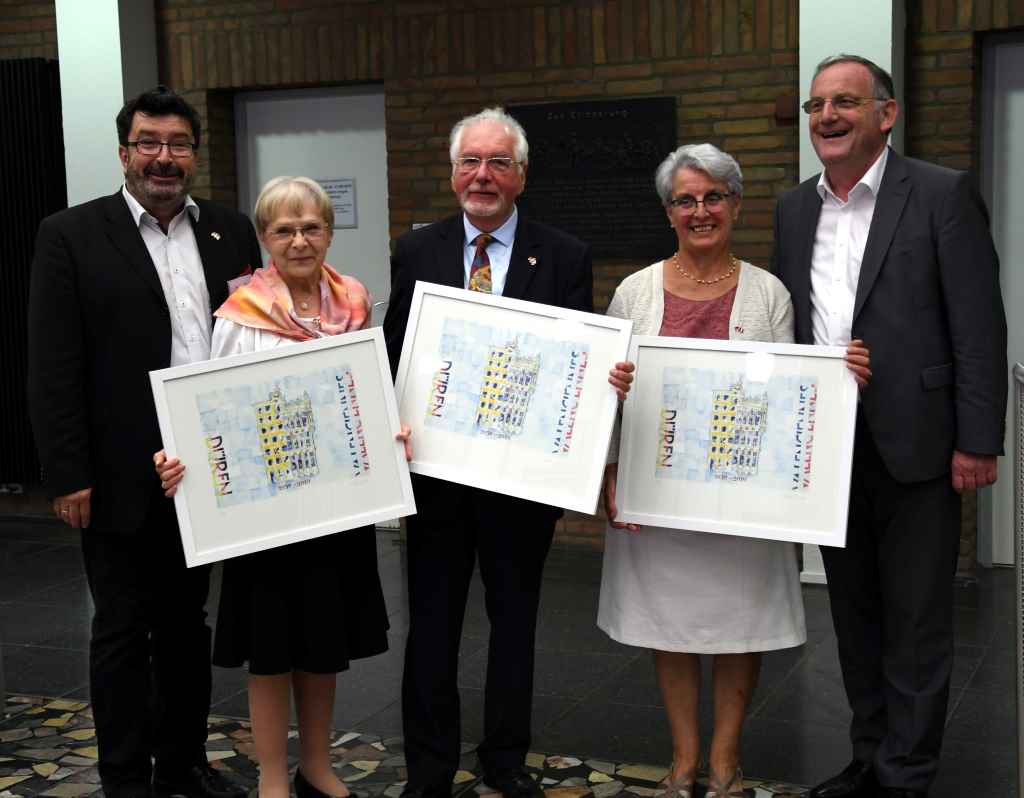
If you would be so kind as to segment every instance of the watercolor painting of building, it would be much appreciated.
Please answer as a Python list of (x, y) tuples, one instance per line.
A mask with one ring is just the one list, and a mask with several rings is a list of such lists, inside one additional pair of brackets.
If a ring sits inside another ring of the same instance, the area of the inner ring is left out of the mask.
[(316, 424), (308, 392), (304, 392), (302, 397), (288, 401), (279, 388), (274, 388), (266, 400), (254, 404), (260, 440), (268, 479), (273, 486), (279, 489), (289, 489), (308, 484), (319, 472), (316, 448)]
[(707, 464), (709, 472), (714, 478), (732, 481), (745, 480), (757, 474), (760, 454), (763, 442), (768, 405), (767, 393), (749, 397), (745, 394), (742, 383), (735, 383), (727, 389), (713, 390), (710, 438)]
[(540, 370), (540, 354), (529, 357), (519, 353), (518, 341), (513, 341), (502, 346), (490, 348), (479, 395), (475, 425), (478, 431), (487, 436), (507, 439), (521, 435), (531, 399), (536, 389)]

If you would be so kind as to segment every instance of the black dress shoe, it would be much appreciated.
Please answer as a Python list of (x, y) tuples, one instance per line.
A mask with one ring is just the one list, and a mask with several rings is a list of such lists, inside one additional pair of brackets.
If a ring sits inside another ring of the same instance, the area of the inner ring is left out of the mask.
[(506, 798), (545, 798), (544, 792), (531, 775), (522, 769), (518, 769), (484, 777), (484, 782), (501, 793)]
[(149, 787), (139, 784), (126, 784), (128, 785), (106, 786), (102, 786), (104, 798), (152, 798), (152, 793)]
[(878, 790), (878, 785), (871, 764), (855, 760), (840, 773), (816, 786), (808, 793), (808, 798), (875, 798)]
[(247, 792), (243, 787), (233, 783), (207, 764), (203, 763), (183, 771), (155, 774), (153, 781), (153, 795), (157, 798), (231, 798), (246, 798)]

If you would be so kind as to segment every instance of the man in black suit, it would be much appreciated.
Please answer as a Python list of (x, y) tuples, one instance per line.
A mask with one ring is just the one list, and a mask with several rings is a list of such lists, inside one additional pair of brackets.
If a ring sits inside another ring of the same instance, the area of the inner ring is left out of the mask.
[(871, 349), (872, 380), (860, 395), (846, 548), (822, 548), (845, 687), (852, 710), (853, 762), (842, 773), (813, 789), (812, 798), (926, 795), (938, 765), (953, 658), (953, 586), (960, 532), (960, 493), (994, 483), (1003, 443), (1006, 400), (1006, 326), (995, 254), (984, 206), (966, 174), (897, 155), (885, 145), (898, 111), (889, 74), (865, 58), (840, 55), (819, 64), (806, 102), (811, 140), (825, 171), (783, 196), (776, 207), (773, 268), (792, 294), (797, 342), (840, 345), (861, 337)]
[[(407, 519), (409, 628), (402, 688), (403, 719), (408, 776), (405, 798), (446, 798), (460, 758), (460, 705), (457, 683), (458, 655), (468, 589), (477, 557), (486, 593), (486, 607), (491, 626), (485, 694), (484, 739), (477, 748), (485, 781), (509, 798), (534, 798), (543, 792), (523, 768), (530, 738), (535, 629), (543, 566), (561, 509), (458, 484), (412, 475), (418, 514)], [(398, 238), (392, 258), (392, 292), (383, 327), (393, 370), (398, 366), (415, 282), (420, 280), (584, 311), (593, 310), (590, 248), (567, 234), (519, 215), (514, 202), (525, 186), (528, 146), (522, 127), (500, 109), (488, 109), (455, 124), (450, 137), (451, 185), (464, 212)], [(632, 366), (619, 363), (608, 380), (621, 391), (628, 388)]]
[(205, 752), (210, 695), (210, 633), (204, 611), (209, 579), (209, 568), (186, 569), (173, 504), (164, 498), (153, 465), (153, 453), (162, 448), (148, 371), (208, 359), (213, 312), (228, 296), (228, 281), (260, 263), (261, 253), (247, 217), (189, 196), (200, 138), (199, 114), (183, 99), (161, 85), (126, 104), (116, 118), (125, 183), (117, 192), (55, 214), (41, 222), (32, 269), (29, 308), (29, 401), (37, 446), (56, 515), (81, 533), (86, 574), (95, 609), (90, 646), (90, 688), (99, 749), (99, 772), (107, 798), (184, 795), (194, 798), (237, 798), (244, 794), (208, 766)]

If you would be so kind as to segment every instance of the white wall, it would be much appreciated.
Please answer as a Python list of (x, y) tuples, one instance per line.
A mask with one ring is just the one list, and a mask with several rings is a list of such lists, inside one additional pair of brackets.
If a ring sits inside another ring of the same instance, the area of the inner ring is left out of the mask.
[[(55, 0), (68, 200), (69, 206), (114, 192), (123, 181), (123, 173), (117, 155), (117, 140), (114, 119), (126, 100), (126, 76), (130, 76), (130, 97), (156, 84), (156, 40), (152, 8), (139, 0)], [(122, 31), (126, 47), (123, 52)]]
[[(905, 9), (902, 0), (860, 0), (848, 3), (838, 3), (831, 0), (802, 0), (800, 7), (799, 89), (801, 101), (810, 96), (810, 86), (815, 67), (824, 58), (841, 52), (866, 57), (888, 71), (893, 77), (901, 113), (890, 139), (892, 146), (900, 152), (903, 147), (903, 70), (905, 46)], [(800, 136), (800, 179), (804, 180), (821, 171), (821, 165), (810, 143), (809, 137), (805, 133)], [(806, 131), (806, 115), (801, 120)]]
[[(337, 178), (356, 178), (356, 229), (336, 229), (326, 261), (341, 272), (355, 276), (368, 287), (375, 300), (386, 301), (390, 291), (389, 233), (384, 93), (381, 87), (359, 87), (349, 89), (280, 91), (237, 94), (235, 108), (240, 210), (250, 216), (260, 189), (269, 179), (281, 175), (306, 176), (319, 180)], [(374, 324), (382, 323), (383, 308), (374, 311)]]

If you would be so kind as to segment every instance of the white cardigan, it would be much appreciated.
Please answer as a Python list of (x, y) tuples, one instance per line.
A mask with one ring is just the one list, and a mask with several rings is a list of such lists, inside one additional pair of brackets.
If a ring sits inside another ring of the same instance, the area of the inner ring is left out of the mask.
[[(774, 275), (747, 262), (741, 262), (736, 294), (729, 320), (729, 339), (789, 343), (794, 341), (793, 312), (789, 292)], [(625, 278), (616, 290), (607, 311), (607, 315), (632, 320), (634, 335), (658, 335), (662, 326), (664, 311), (663, 260)]]
[[(729, 320), (729, 340), (738, 340), (792, 343), (794, 339), (793, 310), (789, 292), (773, 274), (741, 260), (736, 294)], [(633, 320), (633, 335), (658, 335), (662, 326), (664, 311), (664, 284), (663, 277), (664, 261), (659, 261), (625, 278), (616, 290), (606, 315)], [(620, 426), (617, 418), (606, 460), (610, 463), (617, 462)]]

